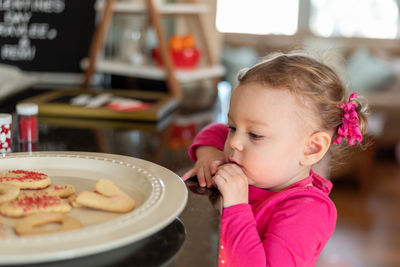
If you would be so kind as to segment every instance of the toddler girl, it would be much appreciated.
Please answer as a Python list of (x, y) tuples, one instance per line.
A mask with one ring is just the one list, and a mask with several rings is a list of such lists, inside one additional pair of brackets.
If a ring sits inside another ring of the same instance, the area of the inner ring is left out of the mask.
[(201, 186), (216, 186), (221, 193), (223, 200), (223, 208), (221, 222), (220, 256), (219, 265), (232, 267), (285, 266), (314, 266), (323, 248), (334, 231), (337, 215), (335, 206), (328, 196), (332, 187), (332, 183), (312, 171), (312, 166), (321, 160), (331, 146), (353, 145), (362, 141), (362, 134), (366, 131), (367, 122), (365, 112), (355, 92), (347, 98), (345, 88), (337, 75), (332, 69), (307, 55), (296, 53), (283, 54), (279, 53), (270, 56), (254, 66), (239, 73), (239, 84), (232, 94), (228, 116), (228, 125), (218, 124), (209, 125), (198, 134), (189, 150), (189, 154), (196, 163), (193, 168), (181, 177), (185, 180), (196, 175)]

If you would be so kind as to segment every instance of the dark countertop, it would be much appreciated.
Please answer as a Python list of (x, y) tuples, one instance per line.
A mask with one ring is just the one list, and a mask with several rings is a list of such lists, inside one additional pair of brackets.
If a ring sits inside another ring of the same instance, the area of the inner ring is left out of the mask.
[[(216, 110), (210, 110), (183, 115), (178, 111), (166, 118), (156, 123), (144, 123), (138, 122), (126, 128), (104, 126), (101, 121), (89, 120), (82, 124), (71, 123), (66, 119), (50, 119), (46, 117), (39, 117), (39, 143), (33, 145), (33, 150), (40, 151), (77, 151), (109, 153), (135, 157), (150, 161), (170, 169), (180, 176), (193, 165), (187, 154), (187, 149), (194, 136), (203, 126), (214, 121), (217, 115)], [(189, 192), (187, 205), (183, 211), (170, 225), (158, 232), (142, 240), (124, 247), (91, 256), (62, 261), (31, 265), (30, 266), (162, 266), (217, 266), (220, 215), (218, 210), (219, 200), (219, 194), (217, 190), (200, 188), (195, 180), (188, 180), (186, 184)], [(23, 96), (18, 97), (0, 104), (1, 112), (15, 113), (15, 105)], [(27, 147), (20, 146), (17, 140), (16, 124), (13, 124), (13, 152), (27, 151)]]

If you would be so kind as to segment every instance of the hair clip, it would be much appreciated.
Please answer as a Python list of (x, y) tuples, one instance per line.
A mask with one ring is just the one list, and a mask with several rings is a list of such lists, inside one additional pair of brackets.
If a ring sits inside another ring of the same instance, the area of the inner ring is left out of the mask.
[(343, 109), (342, 122), (341, 126), (338, 127), (338, 137), (331, 143), (336, 144), (340, 144), (343, 138), (347, 138), (349, 145), (352, 146), (355, 144), (355, 141), (361, 142), (363, 138), (359, 126), (359, 120), (357, 110), (356, 111), (357, 106), (351, 100), (357, 98), (357, 93), (352, 93), (349, 97), (348, 103), (343, 103), (338, 106)]

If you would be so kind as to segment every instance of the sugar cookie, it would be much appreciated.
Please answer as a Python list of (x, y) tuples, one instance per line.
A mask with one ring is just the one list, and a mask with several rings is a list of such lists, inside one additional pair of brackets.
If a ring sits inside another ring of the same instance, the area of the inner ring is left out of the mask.
[(46, 192), (50, 195), (55, 196), (62, 198), (66, 198), (74, 194), (75, 192), (75, 190), (73, 186), (68, 184), (63, 184), (59, 185), (55, 185), (45, 189), (44, 192)]
[(10, 201), (16, 198), (18, 195), (20, 191), (19, 187), (16, 186), (11, 184), (6, 184), (0, 183), (0, 204)]
[(90, 191), (84, 191), (79, 194), (76, 199), (76, 202), (86, 207), (108, 211), (115, 212), (125, 213), (131, 210), (135, 207), (135, 201), (131, 198), (109, 180), (103, 179), (97, 182), (95, 186), (96, 192)]
[[(38, 234), (51, 233), (60, 231), (64, 231), (83, 228), (81, 222), (77, 219), (67, 215), (58, 213), (38, 213), (25, 217), (17, 222), (15, 226), (15, 232), (19, 235), (33, 235)], [(59, 223), (60, 225), (59, 229), (47, 229), (41, 228), (39, 227), (50, 223)]]
[(58, 212), (65, 213), (71, 211), (71, 206), (58, 197), (49, 195), (44, 192), (35, 192), (35, 194), (27, 193), (21, 193), (16, 199), (9, 202), (5, 203), (0, 206), (0, 214), (11, 217), (18, 217), (36, 213), (41, 212)]
[(77, 202), (76, 200), (77, 196), (78, 195), (74, 194), (70, 196), (69, 195), (68, 200), (69, 204), (74, 208), (77, 208), (82, 207), (84, 206), (78, 203)]
[(32, 197), (41, 197), (45, 195), (49, 196), (53, 196), (61, 198), (66, 198), (74, 194), (75, 192), (74, 188), (72, 185), (66, 184), (61, 184), (63, 185), (58, 185), (46, 188), (47, 189), (41, 190), (33, 190), (29, 191), (29, 190), (22, 191), (18, 197), (20, 199), (23, 197), (27, 196)]
[(22, 189), (42, 189), (47, 187), (51, 184), (51, 180), (48, 175), (39, 172), (23, 170), (10, 170), (0, 174), (0, 183), (12, 184)]

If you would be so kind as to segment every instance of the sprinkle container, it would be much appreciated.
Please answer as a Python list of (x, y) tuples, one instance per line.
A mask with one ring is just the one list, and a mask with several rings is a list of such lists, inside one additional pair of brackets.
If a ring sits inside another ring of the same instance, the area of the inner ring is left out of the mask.
[(11, 152), (11, 134), (12, 118), (11, 114), (4, 113), (0, 113), (0, 152), (2, 153)]
[(18, 117), (18, 129), (19, 137), (18, 139), (20, 143), (33, 142), (38, 142), (38, 132), (37, 121), (38, 109), (38, 105), (33, 103), (20, 103), (22, 104), (17, 104), (16, 109)]

